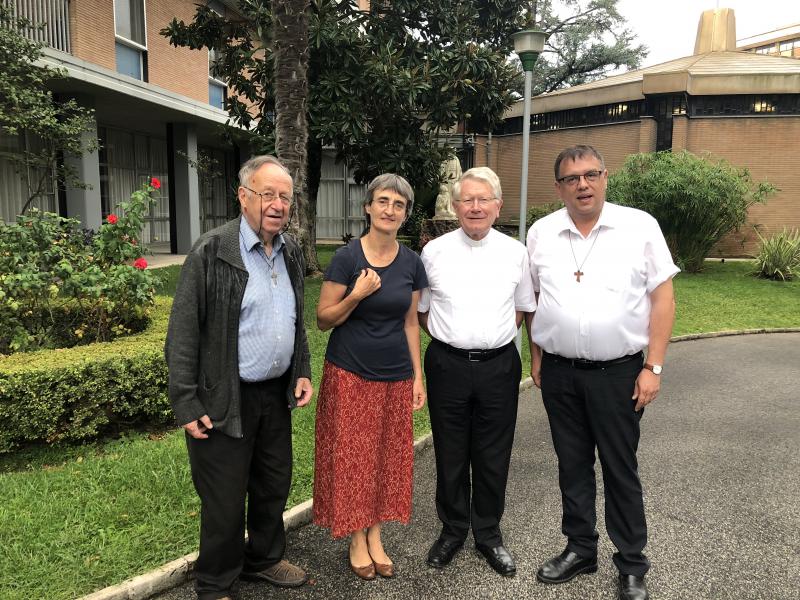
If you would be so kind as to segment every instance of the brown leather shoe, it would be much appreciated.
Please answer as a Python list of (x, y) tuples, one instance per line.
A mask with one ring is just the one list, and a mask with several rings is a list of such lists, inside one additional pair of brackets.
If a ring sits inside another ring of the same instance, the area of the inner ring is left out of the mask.
[(249, 572), (243, 571), (240, 576), (242, 579), (250, 581), (266, 581), (278, 587), (299, 587), (306, 583), (308, 577), (304, 570), (297, 566), (292, 564), (285, 560), (281, 561), (261, 571), (255, 572)]
[(376, 573), (382, 577), (386, 578), (390, 578), (394, 577), (395, 573), (394, 568), (394, 564), (384, 564), (373, 562)]
[(351, 570), (360, 578), (364, 580), (374, 580), (376, 576), (376, 566), (374, 563), (370, 563), (369, 565), (358, 567), (348, 560)]

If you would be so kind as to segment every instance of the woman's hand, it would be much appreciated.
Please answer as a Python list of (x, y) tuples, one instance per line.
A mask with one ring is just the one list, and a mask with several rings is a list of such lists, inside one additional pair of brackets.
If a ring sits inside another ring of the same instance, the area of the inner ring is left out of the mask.
[(413, 384), (412, 407), (414, 411), (421, 409), (424, 405), (427, 397), (425, 387), (421, 377), (415, 377)]
[(381, 281), (379, 276), (373, 269), (367, 268), (362, 270), (361, 274), (357, 280), (350, 295), (359, 300), (362, 300), (376, 291), (381, 287)]

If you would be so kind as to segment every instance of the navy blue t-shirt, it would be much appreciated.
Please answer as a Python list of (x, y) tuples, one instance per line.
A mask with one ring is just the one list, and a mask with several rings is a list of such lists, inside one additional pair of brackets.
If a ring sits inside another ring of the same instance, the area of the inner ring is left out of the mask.
[(413, 371), (408, 345), (404, 330), (405, 317), (410, 305), (412, 292), (426, 288), (428, 284), (423, 264), (419, 256), (401, 243), (399, 251), (393, 262), (384, 267), (375, 267), (369, 264), (363, 252), (360, 239), (354, 239), (336, 252), (324, 275), (324, 280), (339, 283), (347, 286), (346, 296), (350, 293), (363, 269), (371, 267), (381, 278), (381, 287), (375, 292), (363, 299), (342, 324), (334, 328), (327, 347), (326, 359), (337, 366), (369, 380), (380, 381), (400, 381), (412, 377)]

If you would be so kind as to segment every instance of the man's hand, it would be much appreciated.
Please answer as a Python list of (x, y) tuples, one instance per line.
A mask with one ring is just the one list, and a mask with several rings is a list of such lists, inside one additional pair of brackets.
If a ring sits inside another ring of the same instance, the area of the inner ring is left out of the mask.
[(535, 353), (531, 358), (531, 376), (536, 387), (541, 389), (541, 353)]
[(182, 426), (190, 436), (196, 439), (204, 439), (208, 438), (207, 431), (213, 429), (213, 425), (208, 415), (206, 414), (196, 421), (192, 421)]
[(297, 406), (302, 407), (306, 405), (310, 402), (313, 392), (313, 388), (310, 379), (301, 376), (297, 381), (294, 392), (295, 397), (297, 400)]
[(426, 390), (421, 377), (420, 378), (414, 378), (412, 400), (412, 407), (415, 411), (420, 409), (424, 406), (426, 399)]
[(632, 399), (637, 400), (635, 411), (639, 411), (654, 400), (660, 388), (660, 376), (656, 375), (647, 369), (642, 369), (636, 380)]

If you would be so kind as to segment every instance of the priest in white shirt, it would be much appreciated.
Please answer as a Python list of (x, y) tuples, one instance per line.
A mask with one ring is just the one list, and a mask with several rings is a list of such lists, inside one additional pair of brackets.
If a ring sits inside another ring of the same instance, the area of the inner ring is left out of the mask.
[(422, 291), (418, 308), (420, 323), (432, 337), (424, 362), (437, 468), (436, 507), (443, 529), (427, 555), (428, 565), (443, 569), (463, 545), (471, 527), (476, 548), (494, 570), (504, 576), (513, 576), (517, 568), (503, 541), (500, 524), (505, 504), (505, 490), (516, 421), (521, 362), (514, 341), (524, 315), (536, 309), (527, 253), (522, 243), (492, 228), (502, 205), (502, 193), (498, 177), (490, 168), (480, 167), (467, 170), (453, 187), (453, 206), (461, 227), (426, 244), (421, 256), (430, 286)]
[(533, 223), (526, 241), (539, 309), (526, 319), (531, 340), (531, 376), (541, 391), (559, 464), (559, 481), (562, 498), (562, 532), (568, 540), (564, 552), (544, 563), (536, 575), (544, 583), (563, 583), (578, 575), (597, 571), (595, 450), (600, 458), (604, 481), (606, 529), (617, 550), (612, 559), (619, 572), (619, 599), (642, 600), (649, 598), (644, 578), (651, 564), (643, 552), (648, 537), (636, 454), (640, 435), (639, 423), (645, 406), (656, 398), (675, 311), (672, 278), (679, 270), (674, 264), (656, 219), (642, 211), (605, 202), (608, 175), (601, 154), (591, 146), (573, 146), (561, 152), (555, 162), (555, 190), (565, 207)]

